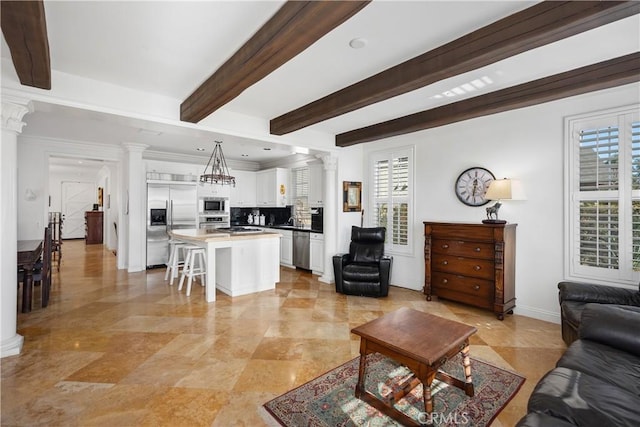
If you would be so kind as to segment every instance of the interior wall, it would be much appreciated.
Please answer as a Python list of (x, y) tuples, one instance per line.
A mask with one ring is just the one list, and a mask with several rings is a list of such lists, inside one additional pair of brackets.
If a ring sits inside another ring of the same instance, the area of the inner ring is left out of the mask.
[(343, 182), (348, 181), (363, 182), (361, 197), (362, 197), (361, 204), (364, 209), (365, 203), (365, 198), (368, 190), (367, 185), (364, 181), (364, 174), (363, 170), (364, 164), (362, 160), (365, 144), (361, 144), (355, 146), (342, 148), (338, 152), (337, 190), (336, 192), (337, 222), (337, 245), (338, 253), (348, 253), (351, 237), (351, 226), (360, 226), (361, 222), (361, 212), (343, 212)]
[(559, 307), (557, 301), (557, 283), (564, 279), (563, 240), (565, 236), (563, 206), (565, 194), (564, 187), (564, 117), (577, 114), (633, 104), (640, 102), (640, 84), (632, 84), (608, 90), (591, 93), (531, 107), (474, 119), (364, 145), (364, 160), (369, 152), (398, 146), (415, 145), (415, 218), (412, 229), (414, 240), (414, 256), (395, 255), (392, 280), (393, 285), (422, 290), (424, 280), (423, 233), (423, 221), (456, 221), (478, 223), (485, 217), (485, 207), (469, 207), (459, 202), (453, 191), (455, 180), (462, 171), (473, 166), (487, 167), (498, 178), (508, 177), (521, 180), (527, 196), (527, 201), (504, 201), (500, 211), (500, 217), (518, 225), (516, 242), (516, 313), (559, 323)]
[[(82, 143), (18, 136), (18, 181), (17, 190), (18, 198), (17, 202), (18, 216), (18, 240), (41, 239), (41, 230), (46, 224), (48, 217), (48, 212), (54, 208), (53, 204), (55, 199), (59, 210), (60, 190), (60, 185), (54, 194), (51, 179), (57, 180), (62, 178), (56, 176), (50, 177), (49, 168), (49, 156), (100, 159), (115, 162), (120, 160), (120, 148), (116, 146), (107, 146), (98, 144)], [(35, 198), (29, 200), (25, 196), (27, 188), (35, 193)], [(49, 195), (52, 195), (52, 209), (49, 208)], [(111, 196), (118, 198), (120, 194), (116, 193)], [(72, 180), (78, 181), (77, 175)], [(97, 179), (93, 172), (93, 180)]]

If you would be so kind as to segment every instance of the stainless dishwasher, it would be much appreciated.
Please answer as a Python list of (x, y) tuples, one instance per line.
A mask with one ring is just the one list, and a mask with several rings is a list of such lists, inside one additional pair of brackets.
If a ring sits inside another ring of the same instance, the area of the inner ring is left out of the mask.
[(293, 262), (294, 266), (309, 270), (310, 266), (310, 236), (309, 232), (297, 231), (293, 231)]

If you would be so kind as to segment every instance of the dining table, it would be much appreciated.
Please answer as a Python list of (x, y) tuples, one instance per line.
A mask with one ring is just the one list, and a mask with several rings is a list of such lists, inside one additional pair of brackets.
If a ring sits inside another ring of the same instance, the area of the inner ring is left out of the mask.
[(33, 270), (42, 253), (43, 247), (43, 240), (17, 240), (17, 264), (24, 272), (22, 302), (22, 313), (27, 313), (31, 311), (32, 306)]

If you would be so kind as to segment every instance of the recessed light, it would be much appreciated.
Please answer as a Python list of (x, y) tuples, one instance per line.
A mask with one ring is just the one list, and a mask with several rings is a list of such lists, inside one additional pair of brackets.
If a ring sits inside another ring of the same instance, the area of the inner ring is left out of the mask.
[(199, 147), (195, 149), (198, 151), (203, 152), (205, 151), (205, 148)]
[(349, 46), (354, 49), (359, 49), (364, 48), (367, 44), (368, 43), (367, 39), (363, 38), (354, 38), (349, 42)]

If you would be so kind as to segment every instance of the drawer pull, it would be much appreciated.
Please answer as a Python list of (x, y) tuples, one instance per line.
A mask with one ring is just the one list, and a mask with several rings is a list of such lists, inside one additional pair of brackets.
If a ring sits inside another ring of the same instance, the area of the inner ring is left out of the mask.
[(448, 279), (443, 279), (442, 282), (444, 284), (448, 283)]
[(480, 286), (476, 284), (476, 285), (473, 286), (473, 289), (477, 291), (478, 290), (480, 289)]
[(481, 250), (481, 248), (480, 247), (476, 247), (475, 250), (475, 252), (480, 252)]
[(474, 270), (478, 271), (482, 268), (478, 265), (476, 265), (475, 267), (474, 265)]
[(444, 265), (448, 265), (448, 260), (447, 262), (446, 260), (441, 263)]
[(444, 249), (448, 249), (449, 247), (449, 245), (447, 244), (443, 244), (442, 247)]

